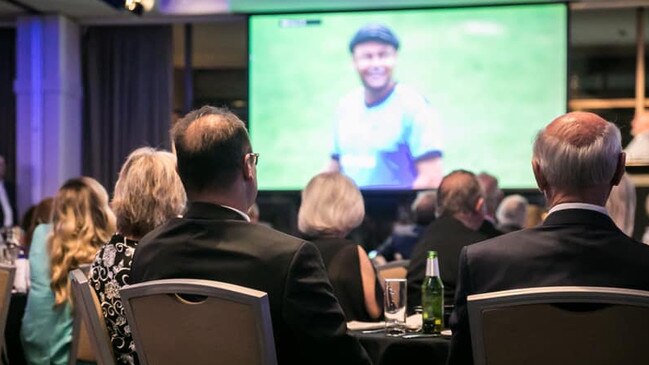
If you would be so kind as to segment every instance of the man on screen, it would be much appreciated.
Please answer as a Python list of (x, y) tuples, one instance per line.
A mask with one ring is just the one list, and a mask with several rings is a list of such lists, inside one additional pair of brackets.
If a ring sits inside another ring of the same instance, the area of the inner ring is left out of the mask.
[(355, 68), (359, 75), (363, 86), (351, 92), (342, 98), (338, 106), (335, 119), (332, 158), (332, 169), (344, 172), (363, 188), (387, 188), (416, 189), (437, 187), (443, 175), (441, 160), (442, 155), (439, 123), (435, 112), (427, 100), (413, 89), (394, 80), (393, 72), (397, 59), (399, 40), (389, 28), (380, 24), (369, 24), (359, 29), (350, 41), (349, 47)]

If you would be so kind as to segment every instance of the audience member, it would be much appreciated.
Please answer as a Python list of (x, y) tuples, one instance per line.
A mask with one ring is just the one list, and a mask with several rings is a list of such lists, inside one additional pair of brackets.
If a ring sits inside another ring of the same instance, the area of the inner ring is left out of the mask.
[(527, 208), (527, 216), (526, 216), (524, 228), (530, 228), (535, 227), (543, 222), (548, 213), (547, 209), (541, 205), (535, 204), (529, 204)]
[(504, 198), (498, 207), (496, 214), (498, 224), (498, 228), (502, 233), (507, 233), (522, 229), (524, 228), (527, 217), (528, 200), (520, 194), (513, 194)]
[(0, 228), (5, 227), (11, 227), (18, 224), (17, 217), (15, 185), (6, 179), (6, 170), (7, 168), (5, 158), (0, 155)]
[(400, 260), (409, 260), (416, 244), (420, 239), (427, 226), (435, 219), (436, 203), (436, 193), (433, 191), (423, 191), (418, 193), (410, 208), (410, 214), (395, 223), (392, 234), (388, 238), (377, 250), (377, 255), (373, 261), (378, 265), (384, 264), (389, 261)]
[(53, 203), (54, 199), (51, 197), (47, 197), (39, 202), (37, 205), (33, 207), (32, 213), (29, 217), (27, 224), (26, 222), (25, 237), (23, 245), (26, 255), (28, 255), (31, 242), (34, 231), (38, 225), (51, 223), (52, 215)]
[(77, 268), (81, 265), (91, 263), (102, 242), (106, 242), (114, 231), (115, 218), (108, 205), (108, 196), (104, 188), (94, 179), (86, 177), (67, 180), (54, 197), (52, 223), (39, 225), (34, 232), (29, 260), (31, 284), (22, 324), (21, 338), (28, 364), (67, 364), (70, 353), (70, 346), (72, 339), (72, 325), (70, 289), (68, 277), (69, 271)]
[(302, 200), (298, 214), (298, 227), (318, 248), (322, 257), (335, 294), (348, 320), (369, 321), (378, 319), (382, 313), (383, 292), (372, 264), (365, 250), (359, 245), (345, 238), (351, 230), (361, 224), (365, 213), (363, 198), (358, 188), (351, 179), (339, 173), (332, 172), (315, 175), (302, 192)]
[(496, 228), (497, 223), (496, 218), (496, 210), (503, 198), (503, 192), (499, 187), (497, 178), (496, 177), (485, 172), (481, 172), (477, 177), (485, 197), (485, 218), (480, 227), (479, 231), (490, 237), (494, 237), (504, 233)]
[(135, 364), (135, 348), (129, 326), (127, 325), (124, 310), (118, 290), (125, 285), (130, 284), (131, 264), (134, 252), (141, 237), (164, 222), (181, 214), (186, 202), (186, 198), (183, 186), (176, 172), (176, 159), (173, 154), (147, 147), (137, 149), (130, 154), (122, 167), (115, 188), (111, 206), (116, 216), (117, 231), (98, 252), (92, 265), (90, 283), (97, 293), (104, 315), (116, 362), (120, 364)]
[(257, 153), (253, 153), (248, 134), (242, 121), (227, 110), (206, 106), (190, 113), (174, 125), (172, 132), (178, 160), (177, 169), (186, 191), (189, 202), (184, 217), (171, 219), (142, 238), (132, 260), (131, 283), (167, 278), (195, 278), (221, 281), (259, 290), (268, 294), (278, 360), (278, 364), (367, 364), (371, 361), (357, 340), (347, 333), (345, 316), (334, 294), (319, 252), (313, 244), (260, 225), (249, 223), (249, 218), (245, 213), (254, 202), (257, 194)]
[[(645, 229), (644, 233), (642, 237), (642, 242), (646, 244), (649, 244), (649, 226), (646, 226)], [(645, 200), (645, 213), (648, 217), (649, 215), (649, 196), (647, 196), (647, 198)]]
[(445, 304), (452, 305), (454, 301), (454, 295), (458, 270), (458, 259), (460, 251), (464, 246), (490, 238), (478, 230), (484, 219), (484, 206), (485, 202), (482, 190), (476, 177), (473, 173), (463, 170), (456, 170), (444, 177), (437, 192), (438, 219), (430, 224), (419, 243), (414, 248), (407, 274), (408, 284), (408, 300), (410, 311), (421, 304), (421, 287), (425, 274), (427, 252), (433, 250), (438, 252), (440, 272), (445, 291)]
[(633, 233), (635, 220), (636, 200), (636, 195), (635, 186), (627, 174), (624, 174), (619, 184), (613, 187), (605, 206), (611, 218), (620, 230), (630, 237), (633, 237)]
[(631, 134), (633, 138), (627, 146), (625, 150), (627, 160), (631, 162), (636, 161), (645, 162), (649, 161), (649, 112), (642, 112), (633, 119), (631, 123)]
[(250, 222), (253, 223), (259, 223), (259, 219), (260, 213), (258, 205), (255, 203), (249, 208), (247, 213), (250, 219)]
[(551, 209), (542, 226), (515, 232), (462, 248), (456, 302), (450, 323), (453, 334), (449, 364), (469, 364), (473, 362), (467, 306), (467, 295), (528, 287), (572, 285), (614, 287), (649, 290), (649, 247), (633, 240), (620, 231), (608, 215), (604, 206), (612, 187), (618, 184), (624, 172), (625, 156), (621, 149), (620, 133), (615, 125), (592, 113), (572, 112), (557, 118), (539, 133), (534, 144), (532, 166), (538, 187), (544, 194)]

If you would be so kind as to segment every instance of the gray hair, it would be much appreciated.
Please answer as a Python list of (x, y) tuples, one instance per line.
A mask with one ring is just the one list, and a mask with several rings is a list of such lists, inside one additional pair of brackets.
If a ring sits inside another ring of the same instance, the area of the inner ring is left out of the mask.
[(298, 215), (298, 227), (301, 232), (312, 237), (331, 235), (336, 236), (346, 235), (350, 231), (361, 223), (365, 214), (363, 198), (358, 188), (351, 179), (339, 173), (334, 172), (320, 173), (312, 178), (302, 192), (302, 200)]
[(616, 172), (619, 156), (622, 150), (621, 145), (621, 137), (619, 129), (612, 123), (606, 121), (606, 126), (597, 132), (593, 140), (588, 143), (582, 139), (572, 137), (576, 135), (574, 131), (579, 128), (577, 119), (560, 124), (555, 133), (547, 133), (545, 128), (539, 132), (534, 143), (533, 156), (538, 162), (542, 173), (550, 186), (565, 189), (577, 189), (611, 182)]
[(500, 225), (515, 225), (519, 227), (524, 227), (526, 223), (528, 202), (526, 198), (518, 194), (510, 195), (504, 198), (498, 207), (496, 213), (496, 217)]

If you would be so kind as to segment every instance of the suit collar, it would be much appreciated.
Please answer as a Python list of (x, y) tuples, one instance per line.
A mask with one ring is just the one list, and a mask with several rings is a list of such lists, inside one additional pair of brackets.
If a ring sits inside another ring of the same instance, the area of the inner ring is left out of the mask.
[(544, 226), (555, 225), (578, 225), (597, 226), (606, 229), (617, 229), (616, 225), (609, 216), (594, 210), (584, 209), (565, 209), (561, 210), (555, 211), (548, 215), (542, 225)]
[(225, 206), (204, 202), (190, 202), (183, 218), (194, 219), (230, 220), (234, 220), (247, 221), (244, 215), (237, 210)]

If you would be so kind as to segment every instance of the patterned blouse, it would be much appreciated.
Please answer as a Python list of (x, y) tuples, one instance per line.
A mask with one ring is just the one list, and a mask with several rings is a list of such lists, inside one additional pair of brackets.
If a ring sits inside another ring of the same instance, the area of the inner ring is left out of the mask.
[(138, 242), (126, 238), (117, 232), (112, 237), (110, 241), (99, 250), (91, 267), (90, 283), (96, 292), (103, 311), (109, 336), (115, 357), (118, 364), (138, 364), (135, 348), (129, 326), (126, 322), (125, 312), (118, 290), (123, 286), (129, 284), (131, 265), (135, 248)]

